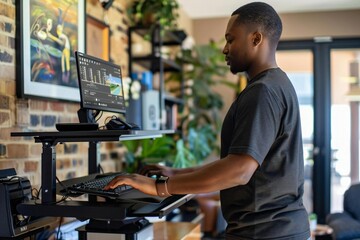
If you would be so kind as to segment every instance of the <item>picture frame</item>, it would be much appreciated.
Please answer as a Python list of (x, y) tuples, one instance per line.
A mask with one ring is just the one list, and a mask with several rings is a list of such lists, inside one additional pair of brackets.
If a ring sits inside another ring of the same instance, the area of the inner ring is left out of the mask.
[(84, 52), (85, 46), (85, 10), (86, 12), (85, 0), (71, 0), (65, 1), (49, 0), (45, 1), (39, 0), (26, 0), (28, 1), (17, 0), (16, 5), (17, 37), (18, 41), (17, 48), (17, 62), (16, 67), (17, 77), (17, 95), (21, 98), (41, 98), (51, 100), (59, 100), (79, 102), (80, 98), (74, 52), (77, 51)]
[(102, 59), (106, 61), (110, 61), (110, 29), (109, 25), (89, 15), (87, 15), (86, 20), (86, 53), (89, 55), (97, 57)]

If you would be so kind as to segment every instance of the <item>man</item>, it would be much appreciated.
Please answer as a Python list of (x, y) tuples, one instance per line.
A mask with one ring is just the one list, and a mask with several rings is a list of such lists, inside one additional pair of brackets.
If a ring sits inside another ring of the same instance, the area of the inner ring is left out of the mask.
[(148, 194), (166, 196), (173, 194), (203, 193), (220, 190), (221, 204), (224, 217), (228, 224), (226, 231), (226, 239), (296, 239), (302, 240), (310, 238), (308, 216), (302, 202), (304, 169), (299, 108), (295, 91), (291, 83), (285, 73), (277, 67), (275, 56), (276, 49), (282, 30), (282, 24), (278, 15), (272, 7), (264, 3), (254, 2), (241, 7), (234, 12), (229, 20), (225, 35), (226, 43), (223, 52), (232, 73), (246, 72), (249, 80), (248, 85), (232, 104), (224, 120), (221, 135), (221, 159), (206, 165), (190, 169), (174, 169), (158, 166), (149, 166), (143, 170), (143, 174), (161, 174), (169, 177), (166, 182), (159, 180), (155, 183), (153, 179), (140, 175), (134, 174), (129, 177), (119, 177), (111, 182), (106, 188), (113, 188), (122, 184), (128, 184)]

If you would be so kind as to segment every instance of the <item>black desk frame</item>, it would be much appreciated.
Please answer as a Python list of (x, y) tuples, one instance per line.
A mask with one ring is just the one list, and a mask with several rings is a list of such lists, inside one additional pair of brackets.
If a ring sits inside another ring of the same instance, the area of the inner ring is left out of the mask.
[(98, 161), (97, 156), (97, 144), (101, 141), (119, 141), (120, 136), (126, 134), (130, 134), (133, 132), (126, 130), (119, 130), (115, 131), (77, 131), (55, 132), (27, 132), (11, 133), (11, 136), (30, 136), (35, 138), (35, 142), (42, 143), (41, 165), (42, 175), (41, 177), (42, 195), (41, 203), (46, 204), (56, 203), (56, 152), (55, 148), (58, 143), (71, 142), (89, 142), (88, 154), (89, 160), (88, 174), (97, 173), (97, 165)]
[[(55, 148), (58, 143), (71, 142), (89, 142), (89, 147), (88, 151), (89, 157), (89, 166), (88, 170), (89, 174), (98, 173), (97, 144), (102, 141), (112, 141), (152, 138), (160, 137), (164, 134), (170, 134), (174, 132), (173, 130), (146, 131), (138, 130), (107, 130), (99, 131), (77, 131), (55, 132), (13, 132), (10, 136), (17, 137), (34, 137), (36, 143), (42, 143), (41, 166), (42, 173), (41, 180), (42, 187), (41, 194), (42, 192), (41, 204), (31, 200), (27, 203), (23, 203), (17, 208), (28, 215), (37, 215), (41, 212), (53, 216), (74, 217), (80, 219), (89, 219), (88, 211), (92, 211), (91, 218), (123, 219), (128, 216), (126, 207), (122, 207), (118, 204), (87, 201), (65, 201), (60, 203), (56, 203), (56, 150)], [(193, 197), (192, 195), (187, 195), (177, 203), (172, 205), (172, 209), (179, 206)], [(166, 212), (172, 211), (168, 208)]]

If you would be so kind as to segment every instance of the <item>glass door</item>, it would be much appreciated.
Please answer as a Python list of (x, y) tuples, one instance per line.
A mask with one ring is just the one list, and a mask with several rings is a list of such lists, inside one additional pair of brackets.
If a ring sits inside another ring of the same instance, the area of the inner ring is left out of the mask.
[(295, 88), (299, 100), (302, 129), (305, 171), (304, 198), (303, 196), (304, 205), (309, 213), (313, 212), (312, 182), (313, 152), (314, 115), (313, 102), (314, 93), (313, 88), (313, 81), (314, 77), (313, 70), (313, 54), (311, 50), (283, 50), (277, 52), (276, 56), (279, 67), (287, 74)]
[(360, 48), (356, 49), (331, 49), (330, 55), (331, 63), (331, 144), (332, 155), (331, 162), (331, 212), (338, 212), (343, 210), (343, 196), (345, 191), (349, 188), (350, 184), (359, 181), (359, 116), (360, 86), (359, 78), (360, 62)]
[(329, 37), (325, 38), (314, 38), (313, 40), (283, 41), (279, 43), (277, 56), (279, 66), (288, 74), (296, 89), (299, 98), (303, 132), (305, 167), (305, 187), (304, 202), (308, 212), (317, 213), (318, 223), (325, 223), (327, 215), (331, 212), (342, 211), (344, 192), (351, 184), (359, 181), (360, 131), (360, 79), (359, 75), (360, 69), (359, 65), (360, 59), (360, 38), (333, 39)]

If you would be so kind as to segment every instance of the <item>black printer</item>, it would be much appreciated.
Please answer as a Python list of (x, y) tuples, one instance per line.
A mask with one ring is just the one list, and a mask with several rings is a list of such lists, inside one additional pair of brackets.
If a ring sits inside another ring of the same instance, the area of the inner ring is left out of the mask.
[(0, 238), (18, 237), (24, 235), (40, 231), (48, 226), (55, 221), (55, 218), (39, 217), (25, 216), (21, 214), (16, 210), (16, 206), (20, 203), (22, 203), (32, 198), (32, 188), (29, 180), (25, 177), (21, 177), (16, 175), (15, 169), (6, 169), (4, 170), (0, 170), (0, 220), (1, 224), (0, 229)]

